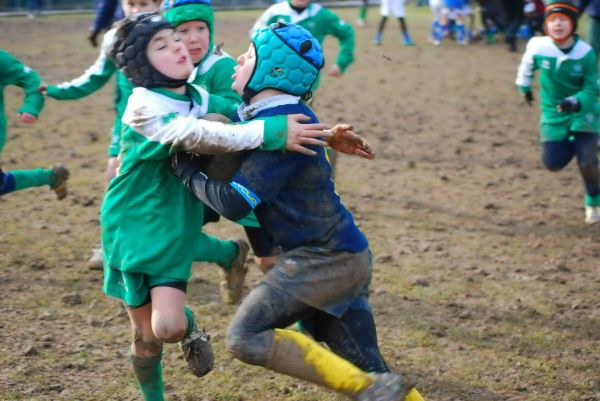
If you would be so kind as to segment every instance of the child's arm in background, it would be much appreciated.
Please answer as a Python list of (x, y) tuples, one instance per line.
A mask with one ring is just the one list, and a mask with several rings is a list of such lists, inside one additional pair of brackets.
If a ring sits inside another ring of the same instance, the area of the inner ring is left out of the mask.
[(25, 94), (23, 104), (18, 110), (20, 122), (29, 123), (35, 122), (44, 105), (44, 98), (37, 90), (40, 83), (40, 77), (35, 71), (25, 65), (7, 52), (0, 50), (0, 74), (3, 82), (16, 85), (22, 88)]
[(103, 87), (117, 70), (116, 66), (107, 56), (107, 52), (112, 44), (114, 37), (114, 31), (110, 30), (104, 36), (99, 55), (93, 65), (87, 69), (83, 75), (73, 80), (56, 85), (40, 86), (40, 92), (45, 92), (48, 96), (58, 100), (72, 100), (82, 98), (91, 94)]
[(354, 59), (355, 38), (354, 31), (351, 25), (341, 19), (334, 13), (327, 9), (325, 11), (329, 13), (326, 24), (329, 28), (329, 32), (339, 40), (340, 49), (336, 60), (336, 64), (340, 69), (343, 74), (348, 67), (353, 63)]
[(531, 86), (534, 74), (535, 67), (534, 56), (534, 50), (535, 44), (533, 40), (530, 40), (527, 45), (526, 50), (522, 57), (521, 62), (518, 69), (516, 81), (515, 82), (518, 87), (520, 92), (524, 95), (526, 102), (531, 105), (533, 99)]

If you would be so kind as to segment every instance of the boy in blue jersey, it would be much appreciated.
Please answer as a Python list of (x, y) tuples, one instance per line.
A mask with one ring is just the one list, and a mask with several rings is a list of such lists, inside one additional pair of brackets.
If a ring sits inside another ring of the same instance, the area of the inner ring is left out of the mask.
[[(374, 321), (365, 297), (371, 277), (371, 256), (367, 240), (335, 192), (330, 169), (323, 148), (313, 147), (316, 156), (301, 156), (280, 152), (250, 152), (230, 183), (221, 183), (207, 177), (188, 154), (179, 154), (172, 159), (172, 169), (195, 196), (227, 218), (234, 220), (254, 211), (262, 227), (283, 253), (259, 285), (250, 292), (233, 318), (226, 337), (227, 348), (234, 356), (242, 361), (317, 384), (362, 401), (393, 401), (422, 399), (412, 385), (399, 375), (389, 371), (379, 352)], [(323, 64), (323, 55), (319, 42), (307, 31), (298, 25), (277, 23), (256, 32), (249, 50), (238, 59), (232, 88), (242, 96), (244, 103), (237, 109), (236, 120), (245, 121), (261, 117), (302, 113), (317, 121), (317, 117), (302, 100), (306, 100)], [(315, 324), (320, 338), (331, 350), (326, 349), (305, 335), (285, 328), (298, 320), (306, 320)], [(358, 143), (356, 153), (365, 152), (364, 156), (372, 156)], [(370, 376), (367, 371), (378, 372)]]

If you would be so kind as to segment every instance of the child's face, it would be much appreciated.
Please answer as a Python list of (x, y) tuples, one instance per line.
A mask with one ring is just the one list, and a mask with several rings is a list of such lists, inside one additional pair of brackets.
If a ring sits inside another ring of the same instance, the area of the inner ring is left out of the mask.
[(312, 0), (291, 0), (291, 4), (295, 7), (300, 8), (306, 8), (311, 1)]
[(234, 68), (235, 72), (232, 76), (234, 81), (232, 85), (233, 90), (240, 95), (243, 95), (243, 91), (251, 76), (255, 66), (256, 61), (255, 52), (254, 46), (251, 44), (247, 52), (241, 55), (237, 59), (237, 66)]
[(153, 36), (148, 45), (146, 52), (148, 59), (154, 68), (168, 77), (175, 79), (187, 79), (193, 70), (193, 65), (184, 44), (173, 29), (162, 29)]
[(193, 64), (197, 64), (207, 55), (210, 38), (210, 32), (207, 23), (203, 21), (189, 21), (181, 24), (176, 27), (176, 31), (183, 41), (189, 53)]
[(558, 42), (564, 41), (566, 39), (572, 34), (572, 30), (573, 28), (571, 20), (567, 17), (559, 13), (550, 15), (546, 21), (546, 28), (549, 36)]
[(122, 0), (122, 7), (124, 14), (127, 17), (139, 13), (148, 13), (158, 11), (160, 1), (156, 0), (157, 1), (149, 0)]

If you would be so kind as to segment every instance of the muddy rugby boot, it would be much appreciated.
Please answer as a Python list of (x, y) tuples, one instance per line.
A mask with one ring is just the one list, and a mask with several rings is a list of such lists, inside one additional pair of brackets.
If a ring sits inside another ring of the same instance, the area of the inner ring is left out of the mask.
[(220, 292), (223, 304), (236, 304), (242, 297), (244, 282), (248, 270), (245, 265), (246, 263), (249, 246), (247, 242), (240, 239), (232, 240), (237, 246), (238, 252), (236, 257), (232, 263), (230, 268), (226, 270), (222, 270), (222, 276), (223, 280), (220, 284)]
[(70, 174), (68, 170), (65, 165), (61, 164), (57, 164), (53, 166), (52, 165), (51, 169), (55, 175), (56, 179), (54, 183), (50, 188), (55, 192), (58, 200), (62, 200), (66, 197), (68, 193), (67, 186), (67, 181)]
[[(375, 379), (374, 383), (356, 396), (356, 401), (418, 401), (422, 400), (417, 391), (413, 392), (415, 382), (408, 381), (397, 373), (387, 372), (389, 373), (379, 373), (372, 375)], [(411, 395), (410, 399), (406, 396)], [(412, 395), (416, 392), (416, 395)]]
[(183, 353), (185, 359), (190, 370), (195, 376), (200, 377), (204, 376), (212, 370), (214, 365), (214, 359), (210, 338), (202, 328), (200, 328), (194, 321), (194, 326), (190, 334), (183, 339), (180, 343), (180, 347)]

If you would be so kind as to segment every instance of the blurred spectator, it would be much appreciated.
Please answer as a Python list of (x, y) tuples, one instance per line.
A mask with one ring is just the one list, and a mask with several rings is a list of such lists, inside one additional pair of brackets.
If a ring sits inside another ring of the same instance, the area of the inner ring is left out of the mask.
[(121, 2), (118, 0), (101, 0), (97, 9), (96, 13), (88, 38), (93, 47), (97, 47), (98, 44), (97, 40), (98, 36), (102, 31), (110, 28), (113, 22), (123, 19), (124, 15), (121, 6)]
[(524, 0), (502, 0), (507, 19), (507, 22), (505, 30), (505, 39), (510, 51), (516, 52), (517, 48), (517, 33), (524, 19)]
[(586, 8), (589, 16), (588, 40), (597, 55), (599, 54), (600, 50), (600, 0), (579, 0), (579, 9), (582, 14)]
[(29, 0), (27, 1), (28, 9), (28, 18), (34, 18), (40, 15), (41, 14), (42, 2), (41, 0)]

